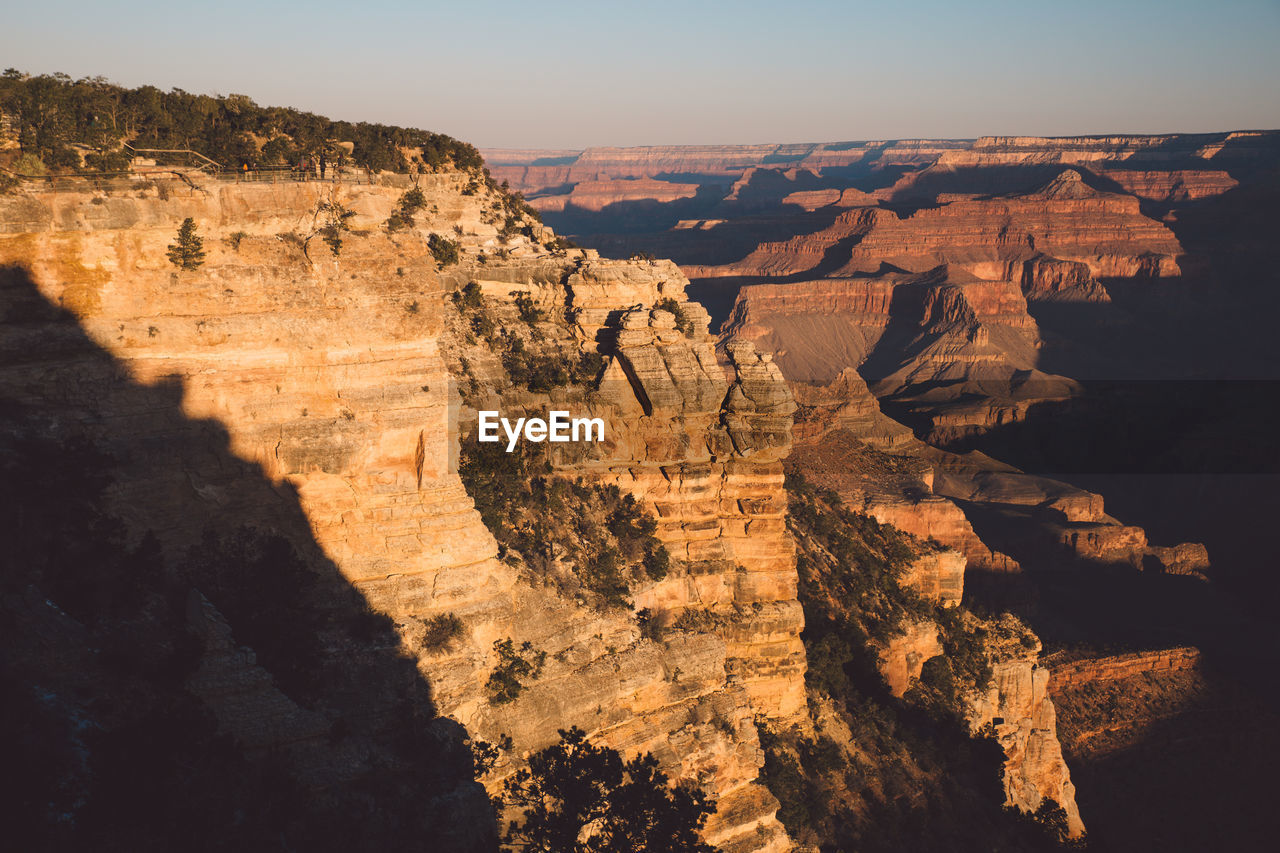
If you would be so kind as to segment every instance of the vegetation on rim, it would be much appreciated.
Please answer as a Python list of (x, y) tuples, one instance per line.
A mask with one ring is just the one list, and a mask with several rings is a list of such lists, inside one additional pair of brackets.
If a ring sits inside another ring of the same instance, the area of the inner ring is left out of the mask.
[(544, 457), (521, 446), (509, 454), (499, 444), (464, 441), (459, 472), (484, 521), (499, 542), (500, 556), (518, 555), (535, 578), (560, 590), (566, 597), (589, 596), (605, 606), (630, 607), (630, 589), (643, 580), (659, 580), (667, 574), (671, 558), (655, 534), (656, 522), (633, 496), (622, 494), (617, 487), (554, 475)]
[(422, 130), (377, 124), (343, 122), (291, 108), (261, 106), (245, 95), (212, 96), (189, 93), (176, 88), (166, 92), (152, 86), (125, 88), (100, 77), (74, 79), (64, 74), (28, 75), (11, 68), (0, 75), (0, 111), (15, 118), (21, 152), (37, 156), (48, 169), (79, 169), (81, 161), (72, 144), (94, 147), (96, 153), (86, 157), (85, 166), (96, 171), (118, 171), (128, 167), (129, 155), (119, 149), (126, 142), (137, 148), (193, 149), (227, 167), (237, 168), (242, 164), (289, 165), (323, 150), (332, 139), (354, 142), (353, 165), (378, 171), (407, 172), (417, 169), (435, 171), (451, 167), (476, 173), (494, 188), (483, 172), (484, 162), (475, 147), (447, 136)]
[(203, 239), (197, 234), (196, 225), (193, 218), (187, 217), (182, 223), (176, 235), (176, 242), (167, 246), (167, 256), (171, 263), (186, 271), (195, 270), (204, 263), (205, 253), (203, 249)]

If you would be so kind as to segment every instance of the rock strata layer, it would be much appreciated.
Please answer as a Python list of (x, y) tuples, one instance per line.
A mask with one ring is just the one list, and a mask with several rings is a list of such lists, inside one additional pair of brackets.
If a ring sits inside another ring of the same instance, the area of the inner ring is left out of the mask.
[[(428, 210), (410, 231), (390, 236), (380, 227), (397, 204), (400, 188), (303, 184), (147, 188), (131, 193), (25, 193), (0, 201), (0, 262), (21, 269), (50, 304), (63, 307), (134, 382), (173, 389), (187, 418), (201, 420), (284, 494), (297, 495), (318, 545), (372, 608), (396, 622), (403, 646), (429, 684), (438, 710), (489, 742), (510, 741), (487, 783), (496, 790), (530, 752), (555, 741), (557, 729), (575, 725), (628, 755), (651, 750), (673, 777), (701, 785), (720, 806), (705, 834), (725, 850), (788, 850), (773, 798), (756, 780), (763, 760), (753, 720), (757, 714), (785, 718), (803, 704), (802, 618), (795, 597), (794, 555), (785, 534), (780, 461), (789, 448), (792, 401), (775, 364), (744, 347), (719, 364), (698, 307), (683, 298), (684, 279), (673, 266), (600, 261), (592, 252), (557, 258), (526, 236), (503, 242), (485, 212), (489, 197), (463, 194), (464, 175), (425, 176)], [(565, 461), (566, 471), (617, 483), (658, 512), (660, 536), (680, 560), (712, 571), (684, 571), (635, 594), (636, 603), (673, 616), (688, 608), (745, 613), (724, 630), (674, 629), (661, 643), (643, 637), (633, 611), (598, 611), (531, 584), (502, 559), (456, 472), (459, 410), (445, 302), (460, 277), (495, 281), (514, 313), (512, 281), (571, 308), (584, 342), (613, 334), (623, 382), (598, 390), (588, 405), (626, 424), (600, 457)], [(268, 524), (281, 509), (268, 497), (255, 507), (226, 506), (236, 472), (217, 469), (213, 458), (191, 458), (182, 469), (154, 470), (140, 460), (111, 507), (136, 530), (153, 529), (173, 555), (199, 540), (204, 516), (234, 511)], [(307, 740), (316, 727), (229, 638), (222, 617), (194, 604), (193, 617), (211, 642), (193, 688), (215, 708), (223, 727), (255, 748), (273, 745), (255, 721), (278, 719), (277, 736)], [(38, 322), (13, 327), (5, 347), (31, 350), (33, 358), (7, 360), (0, 384), (23, 397), (72, 394), (107, 407), (101, 417), (142, 441), (163, 441), (168, 428), (158, 413), (132, 409), (111, 394), (112, 378), (80, 375), (84, 365), (36, 344), (48, 330)], [(497, 661), (493, 644), (508, 637), (547, 653), (544, 671), (512, 704), (494, 704), (484, 686)], [(188, 215), (204, 236), (207, 261), (195, 272), (176, 271), (164, 251)], [(309, 234), (330, 202), (355, 211), (340, 257)], [(420, 644), (423, 621), (450, 612), (462, 620), (463, 635), (447, 649), (427, 649)], [(459, 235), (463, 264), (444, 274), (427, 246), (428, 234)], [(659, 298), (676, 298), (698, 331), (686, 338), (669, 312), (653, 309)]]

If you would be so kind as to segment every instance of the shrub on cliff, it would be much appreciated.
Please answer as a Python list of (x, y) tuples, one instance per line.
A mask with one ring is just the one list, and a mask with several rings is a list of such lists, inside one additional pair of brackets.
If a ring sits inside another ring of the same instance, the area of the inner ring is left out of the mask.
[(503, 331), (500, 344), (500, 357), (505, 371), (512, 384), (539, 393), (545, 393), (556, 387), (562, 387), (570, 383), (573, 377), (571, 367), (559, 354), (548, 354), (533, 352), (528, 349), (522, 339), (508, 331)]
[(460, 259), (460, 243), (437, 234), (431, 234), (428, 240), (428, 247), (432, 255), (442, 268), (457, 264)]
[(691, 335), (694, 330), (693, 322), (688, 318), (682, 306), (673, 298), (668, 297), (661, 300), (655, 304), (655, 308), (667, 311), (673, 314), (676, 320), (676, 328), (683, 334), (687, 336)]
[(41, 177), (47, 175), (48, 171), (44, 162), (36, 155), (28, 152), (19, 156), (13, 165), (13, 171), (19, 175), (27, 177)]
[(686, 785), (669, 786), (667, 776), (658, 770), (657, 760), (647, 753), (624, 763), (617, 750), (588, 743), (585, 732), (575, 727), (559, 731), (561, 741), (530, 756), (529, 768), (517, 772), (505, 785), (505, 801), (523, 811), (507, 828), (504, 839), (506, 850), (588, 853), (623, 853), (627, 851), (664, 851), (668, 853), (712, 853), (713, 848), (700, 840), (698, 833), (715, 807), (701, 791)]
[(415, 186), (401, 195), (396, 208), (388, 219), (386, 225), (388, 230), (393, 232), (415, 226), (415, 214), (427, 205), (425, 196), (419, 187)]
[(524, 292), (513, 291), (512, 294), (514, 298), (517, 310), (522, 321), (531, 326), (537, 323), (543, 319), (544, 313), (534, 305), (532, 298), (528, 293)]
[(176, 242), (167, 246), (167, 254), (170, 262), (184, 270), (195, 270), (204, 263), (205, 255), (202, 238), (197, 234), (195, 221), (190, 217), (186, 217), (177, 232)]
[(522, 693), (526, 686), (525, 680), (535, 680), (540, 677), (547, 656), (545, 651), (536, 650), (529, 641), (525, 641), (517, 648), (509, 637), (495, 642), (494, 649), (498, 656), (498, 661), (485, 684), (492, 704), (505, 704), (513, 701)]
[(552, 474), (545, 458), (521, 447), (509, 454), (500, 444), (464, 441), (458, 471), (485, 523), (499, 542), (501, 554), (519, 553), (532, 572), (567, 595), (591, 594), (605, 607), (628, 607), (630, 590), (644, 579), (656, 580), (666, 576), (671, 558), (656, 535), (656, 522), (633, 496), (623, 494), (616, 486), (582, 481)]
[(476, 281), (471, 281), (462, 290), (454, 291), (450, 298), (462, 311), (474, 311), (486, 309), (487, 304), (481, 287)]
[(322, 224), (314, 231), (312, 236), (320, 236), (323, 242), (327, 244), (335, 257), (339, 256), (343, 244), (342, 235), (351, 231), (348, 221), (355, 216), (355, 212), (338, 202), (330, 200), (321, 203), (318, 209), (317, 214)]
[(465, 626), (462, 620), (455, 614), (451, 612), (444, 614), (439, 614), (422, 621), (423, 631), (421, 643), (423, 648), (429, 652), (436, 652), (446, 650), (465, 633)]

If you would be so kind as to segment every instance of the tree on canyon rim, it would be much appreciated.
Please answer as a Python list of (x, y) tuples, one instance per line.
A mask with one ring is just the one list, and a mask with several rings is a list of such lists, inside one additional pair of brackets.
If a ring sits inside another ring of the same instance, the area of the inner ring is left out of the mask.
[(179, 228), (177, 235), (177, 242), (167, 247), (168, 259), (175, 265), (184, 270), (194, 270), (203, 264), (205, 255), (202, 238), (196, 233), (196, 225), (193, 218), (187, 217)]

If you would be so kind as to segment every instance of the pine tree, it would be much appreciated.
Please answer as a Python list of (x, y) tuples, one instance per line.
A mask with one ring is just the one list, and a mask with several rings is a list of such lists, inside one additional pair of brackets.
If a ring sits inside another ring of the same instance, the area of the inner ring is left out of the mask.
[(175, 265), (184, 270), (194, 270), (203, 264), (205, 255), (202, 238), (196, 233), (196, 225), (192, 217), (187, 217), (183, 222), (178, 231), (177, 242), (168, 246), (168, 258)]
[(625, 763), (616, 750), (588, 743), (585, 732), (575, 727), (560, 731), (561, 741), (530, 756), (528, 769), (520, 770), (505, 783), (505, 803), (522, 811), (521, 817), (507, 826), (505, 850), (546, 851), (581, 853), (629, 853), (633, 851), (664, 851), (668, 853), (715, 853), (697, 834), (716, 807), (702, 791), (684, 785), (668, 786), (667, 776), (657, 769), (657, 760), (647, 753)]

